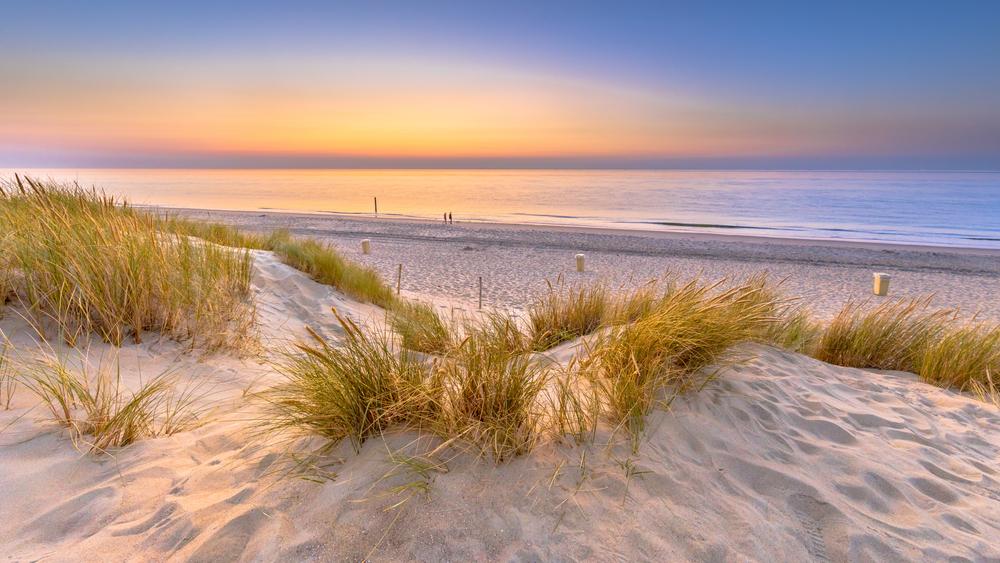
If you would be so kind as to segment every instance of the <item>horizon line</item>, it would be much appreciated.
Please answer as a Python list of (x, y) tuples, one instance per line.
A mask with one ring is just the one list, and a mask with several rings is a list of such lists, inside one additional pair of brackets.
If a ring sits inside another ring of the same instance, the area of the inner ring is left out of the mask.
[(15, 173), (19, 170), (255, 170), (263, 171), (272, 170), (330, 170), (401, 171), (412, 170), (416, 171), (447, 170), (490, 171), (518, 171), (541, 170), (572, 171), (655, 171), (766, 172), (931, 172), (974, 173), (1000, 173), (1000, 168), (935, 168), (823, 167), (714, 167), (626, 166), (436, 166), (188, 166), (144, 166), (134, 165), (112, 166), (77, 166), (57, 165), (55, 166), (0, 166), (0, 168)]

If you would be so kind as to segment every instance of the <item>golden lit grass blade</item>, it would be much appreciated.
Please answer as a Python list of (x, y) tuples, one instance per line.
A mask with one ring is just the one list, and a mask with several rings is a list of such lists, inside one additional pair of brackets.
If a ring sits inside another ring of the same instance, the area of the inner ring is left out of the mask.
[(949, 310), (929, 310), (929, 297), (918, 299), (889, 301), (875, 307), (869, 307), (863, 303), (853, 302), (846, 304), (828, 325), (820, 338), (815, 355), (819, 359), (833, 364), (854, 367), (918, 372), (921, 358), (928, 345), (940, 337), (954, 320), (954, 312)]
[(286, 378), (286, 383), (260, 394), (269, 406), (269, 418), (264, 424), (269, 431), (289, 430), (322, 436), (334, 442), (347, 438), (357, 450), (368, 437), (381, 434), (394, 426), (422, 426), (435, 417), (438, 409), (438, 393), (425, 365), (405, 351), (395, 354), (388, 334), (363, 330), (352, 322), (337, 315), (346, 333), (343, 341), (333, 346), (314, 333), (314, 342), (299, 344), (296, 352), (290, 353), (280, 368)]
[(507, 323), (499, 320), (479, 328), (473, 328), (463, 342), (448, 355), (438, 368), (446, 394), (446, 409), (448, 433), (453, 436), (460, 435), (477, 445), (481, 451), (499, 462), (530, 451), (539, 438), (539, 427), (542, 417), (540, 410), (540, 394), (548, 381), (549, 373), (529, 355), (524, 353), (522, 342), (511, 338)]
[(138, 342), (147, 329), (210, 347), (225, 346), (240, 340), (253, 324), (253, 309), (249, 294), (250, 260), (246, 250), (225, 249), (177, 235), (166, 234), (156, 216), (140, 212), (95, 190), (16, 177), (16, 188), (9, 186), (0, 196), (0, 232), (11, 234), (3, 239), (4, 258), (0, 268), (13, 283), (11, 288), (35, 327), (43, 330), (53, 325), (63, 339), (74, 346), (82, 334), (92, 332), (116, 346), (129, 337)]
[(142, 384), (133, 392), (124, 387), (118, 365), (113, 370), (102, 361), (93, 373), (88, 369), (86, 360), (81, 370), (71, 369), (62, 359), (47, 357), (39, 361), (28, 370), (25, 384), (47, 407), (57, 423), (69, 429), (74, 442), (86, 444), (91, 451), (104, 452), (111, 448), (123, 447), (145, 438), (171, 434), (190, 429), (198, 417), (193, 393), (186, 391), (180, 395), (185, 398), (180, 401), (173, 399), (177, 380), (168, 374), (162, 374)]
[(991, 404), (1000, 409), (1000, 379), (994, 381), (993, 371), (987, 371), (981, 381), (974, 379), (970, 380), (970, 389), (976, 396), (980, 400)]
[(9, 354), (10, 347), (8, 342), (4, 341), (0, 346), (0, 409), (9, 410), (12, 399), (17, 387), (18, 379), (11, 360)]
[(577, 287), (550, 287), (548, 292), (532, 304), (528, 311), (529, 331), (532, 349), (539, 351), (547, 350), (562, 343), (593, 332), (601, 326), (611, 308), (611, 298), (607, 289), (603, 284)]
[(1000, 373), (1000, 326), (969, 325), (948, 331), (937, 339), (927, 345), (920, 359), (918, 373), (926, 381), (944, 387), (953, 387), (965, 390), (979, 388), (984, 396), (990, 396), (988, 391), (1000, 391), (992, 381), (992, 374)]
[(397, 301), (389, 311), (389, 322), (395, 332), (400, 336), (403, 347), (408, 349), (430, 354), (442, 355), (448, 352), (454, 345), (454, 337), (450, 328), (444, 319), (430, 306), (423, 303), (403, 301)]

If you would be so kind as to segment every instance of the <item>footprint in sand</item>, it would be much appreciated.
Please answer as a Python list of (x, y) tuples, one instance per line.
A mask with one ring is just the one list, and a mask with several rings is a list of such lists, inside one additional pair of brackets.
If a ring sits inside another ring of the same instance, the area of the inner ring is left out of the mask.
[(796, 493), (789, 496), (787, 503), (793, 515), (797, 518), (805, 533), (804, 543), (807, 550), (814, 560), (826, 562), (836, 559), (841, 560), (844, 554), (835, 554), (832, 559), (825, 538), (841, 527), (842, 515), (834, 506), (807, 494)]

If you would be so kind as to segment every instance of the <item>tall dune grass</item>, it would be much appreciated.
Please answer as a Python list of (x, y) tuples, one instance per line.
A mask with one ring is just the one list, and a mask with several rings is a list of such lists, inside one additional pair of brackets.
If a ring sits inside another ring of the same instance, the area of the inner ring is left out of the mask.
[(140, 385), (138, 389), (130, 390), (124, 386), (118, 366), (102, 361), (93, 371), (85, 360), (82, 369), (73, 369), (59, 357), (47, 356), (26, 368), (23, 383), (48, 409), (53, 421), (68, 429), (74, 442), (83, 445), (92, 452), (105, 452), (112, 448), (123, 447), (145, 438), (170, 435), (196, 427), (202, 412), (194, 406), (198, 398), (196, 385), (178, 390), (176, 377), (168, 373), (161, 374)]
[(269, 435), (289, 431), (322, 436), (334, 444), (348, 438), (356, 450), (369, 438), (398, 429), (417, 429), (440, 437), (450, 443), (465, 443), (498, 462), (529, 451), (542, 434), (540, 392), (547, 382), (546, 373), (526, 349), (524, 337), (512, 334), (513, 319), (496, 317), (480, 326), (468, 327), (464, 340), (448, 348), (441, 357), (428, 360), (404, 347), (396, 347), (390, 335), (375, 329), (359, 327), (348, 319), (337, 316), (345, 331), (345, 340), (335, 346), (314, 334), (311, 343), (300, 344), (281, 366), (286, 382), (259, 395), (269, 406), (263, 430)]
[(532, 348), (537, 351), (546, 350), (562, 343), (593, 332), (603, 324), (611, 306), (611, 300), (609, 292), (605, 286), (598, 284), (586, 286), (570, 287), (550, 284), (548, 292), (536, 300), (529, 309), (528, 314), (529, 325), (528, 330)]
[(920, 358), (929, 345), (943, 334), (947, 325), (953, 321), (954, 313), (948, 310), (929, 310), (929, 298), (888, 301), (873, 308), (861, 302), (851, 302), (845, 305), (826, 327), (821, 337), (815, 357), (820, 360), (839, 365), (890, 370), (918, 371)]
[(1000, 373), (1000, 325), (989, 326), (980, 324), (974, 324), (960, 327), (947, 331), (936, 340), (927, 345), (919, 359), (918, 373), (926, 381), (944, 387), (951, 387), (967, 390), (974, 390), (978, 387), (1000, 393), (1000, 387), (994, 377)]
[(446, 398), (445, 414), (450, 435), (462, 436), (480, 447), (481, 451), (499, 461), (528, 452), (539, 439), (542, 416), (540, 394), (548, 381), (548, 372), (526, 352), (523, 338), (518, 337), (512, 330), (517, 327), (514, 319), (496, 313), (480, 326), (469, 328), (466, 338), (439, 365), (438, 369), (443, 382)]
[(455, 338), (451, 326), (430, 306), (423, 303), (398, 300), (389, 307), (388, 317), (391, 327), (400, 337), (402, 346), (408, 349), (429, 354), (444, 355), (455, 345)]
[(156, 331), (181, 340), (188, 339), (210, 347), (226, 345), (249, 337), (255, 315), (249, 298), (250, 258), (247, 252), (207, 245), (184, 236), (163, 233), (156, 217), (142, 213), (110, 197), (76, 187), (16, 178), (15, 183), (0, 187), (0, 230), (9, 235), (5, 240), (7, 269), (13, 273), (13, 291), (36, 328), (51, 326), (71, 345), (89, 331), (118, 346), (128, 337), (139, 343), (145, 331)]
[(260, 395), (270, 407), (265, 427), (271, 431), (290, 430), (320, 435), (335, 443), (348, 438), (356, 450), (370, 437), (384, 433), (394, 426), (425, 427), (437, 418), (439, 393), (427, 366), (405, 349), (397, 353), (388, 334), (362, 329), (349, 320), (337, 315), (345, 331), (345, 340), (338, 346), (333, 346), (314, 333), (312, 342), (300, 344), (296, 353), (290, 353), (280, 368), (286, 379), (285, 383)]
[(754, 279), (727, 289), (721, 289), (722, 282), (703, 284), (696, 280), (668, 292), (652, 311), (633, 323), (610, 328), (600, 333), (588, 344), (588, 357), (582, 361), (581, 368), (600, 398), (604, 415), (636, 437), (643, 429), (644, 417), (652, 407), (660, 390), (669, 386), (683, 388), (696, 382), (701, 370), (714, 363), (733, 345), (758, 338), (775, 321), (774, 312), (777, 304), (764, 285)]
[(994, 396), (998, 391), (996, 374), (1000, 372), (1000, 325), (958, 323), (955, 311), (944, 309), (931, 309), (929, 297), (909, 300), (893, 300), (873, 307), (863, 303), (848, 303), (823, 331), (814, 354), (817, 359), (842, 366), (908, 371), (917, 374), (930, 384), (973, 392), (984, 397)]
[(11, 243), (12, 237), (10, 233), (0, 234), (0, 319), (4, 314), (6, 305), (11, 301), (14, 296), (15, 286), (13, 263), (13, 247)]

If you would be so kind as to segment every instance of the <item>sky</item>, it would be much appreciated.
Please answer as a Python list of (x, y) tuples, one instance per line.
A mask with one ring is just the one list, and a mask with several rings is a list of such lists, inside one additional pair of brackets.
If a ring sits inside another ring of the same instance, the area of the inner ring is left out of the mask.
[(0, 0), (0, 167), (470, 167), (862, 169), (1000, 169), (1000, 2), (488, 2), (137, 2)]

